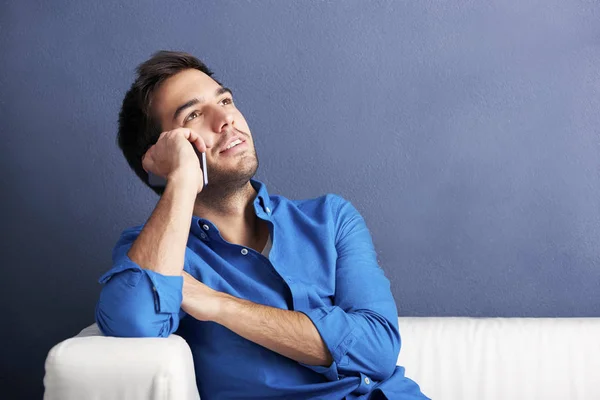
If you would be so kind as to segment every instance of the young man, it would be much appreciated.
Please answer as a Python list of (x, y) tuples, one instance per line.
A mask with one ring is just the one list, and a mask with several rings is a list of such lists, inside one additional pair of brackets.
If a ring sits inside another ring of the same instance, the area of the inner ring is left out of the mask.
[[(138, 76), (125, 97), (119, 119), (118, 142), (130, 166), (147, 185), (149, 172), (166, 179), (164, 190), (152, 187), (161, 197), (146, 224), (124, 231), (113, 252), (113, 268), (99, 280), (104, 284), (96, 310), (96, 321), (106, 335), (129, 337), (165, 337), (176, 331), (189, 343), (193, 354), (201, 399), (424, 399), (417, 384), (404, 377), (404, 368), (395, 366), (400, 346), (396, 308), (385, 273), (378, 267), (372, 241), (363, 219), (350, 203), (335, 195), (300, 202), (268, 194), (265, 185), (252, 179), (259, 165), (253, 139), (246, 121), (233, 102), (231, 91), (212, 78), (212, 72), (199, 60), (186, 53), (160, 51), (138, 67)], [(204, 187), (202, 170), (195, 149), (206, 154), (208, 184)]]

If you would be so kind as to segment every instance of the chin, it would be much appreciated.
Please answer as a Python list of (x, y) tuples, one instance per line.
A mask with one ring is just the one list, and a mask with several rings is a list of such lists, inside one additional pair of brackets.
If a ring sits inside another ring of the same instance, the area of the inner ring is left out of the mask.
[(228, 170), (223, 170), (216, 168), (209, 169), (208, 174), (208, 185), (221, 186), (242, 186), (249, 182), (255, 175), (258, 169), (258, 159), (255, 157), (248, 157), (235, 168)]

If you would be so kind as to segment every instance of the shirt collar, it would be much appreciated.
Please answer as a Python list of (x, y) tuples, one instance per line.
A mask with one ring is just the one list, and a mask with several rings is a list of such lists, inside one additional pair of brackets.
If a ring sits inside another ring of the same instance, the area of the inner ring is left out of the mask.
[(254, 202), (256, 211), (260, 209), (269, 216), (272, 210), (272, 206), (268, 192), (265, 184), (259, 181), (252, 179), (250, 182), (253, 187), (257, 192), (257, 196)]
[[(259, 181), (251, 179), (250, 183), (257, 192), (257, 195), (254, 201), (254, 207), (256, 214), (260, 217), (267, 219), (269, 218), (272, 212), (272, 204), (265, 184)], [(204, 240), (208, 240), (213, 234), (218, 234), (218, 230), (212, 222), (206, 219), (192, 215), (192, 222), (191, 230), (195, 235), (200, 237)]]

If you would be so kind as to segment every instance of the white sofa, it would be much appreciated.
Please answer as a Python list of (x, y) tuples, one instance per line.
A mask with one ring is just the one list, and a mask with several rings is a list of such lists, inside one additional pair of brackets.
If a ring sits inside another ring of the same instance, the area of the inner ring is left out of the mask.
[[(403, 346), (397, 363), (406, 367), (406, 375), (419, 383), (424, 393), (433, 399), (456, 400), (536, 399), (579, 400), (600, 399), (600, 318), (538, 319), (516, 318), (399, 318)], [(73, 338), (63, 341), (50, 350), (46, 361), (45, 390), (44, 400), (70, 400), (171, 399), (176, 400), (199, 399), (194, 379), (194, 368), (190, 350), (185, 341), (176, 335), (166, 338), (131, 339), (103, 337), (96, 326), (92, 325)]]

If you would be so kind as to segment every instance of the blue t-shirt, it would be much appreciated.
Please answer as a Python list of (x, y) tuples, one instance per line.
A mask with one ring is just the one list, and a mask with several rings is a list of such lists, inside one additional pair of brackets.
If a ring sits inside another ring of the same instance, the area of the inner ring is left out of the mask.
[(254, 250), (225, 241), (214, 224), (205, 219), (193, 217), (185, 255), (184, 270), (213, 289), (263, 305), (305, 313), (316, 326), (334, 360), (329, 367), (305, 365), (249, 341), (217, 323), (198, 321), (181, 311), (183, 277), (167, 276), (141, 268), (126, 255), (143, 226), (128, 229), (122, 235), (113, 252), (113, 268), (100, 278), (104, 285), (96, 310), (96, 322), (106, 335), (126, 337), (166, 337), (172, 333), (180, 334), (190, 346), (194, 359), (197, 383), (202, 400), (249, 399), (363, 399), (372, 398), (405, 399), (426, 399), (417, 384), (404, 376), (404, 368), (396, 366), (400, 345), (397, 311), (388, 280), (378, 265), (371, 237), (363, 219), (353, 206), (339, 196), (331, 195), (309, 200), (293, 201), (280, 196), (269, 196), (263, 183), (251, 181), (257, 193), (254, 203), (256, 215), (267, 222), (270, 230), (271, 246), (268, 257)]

